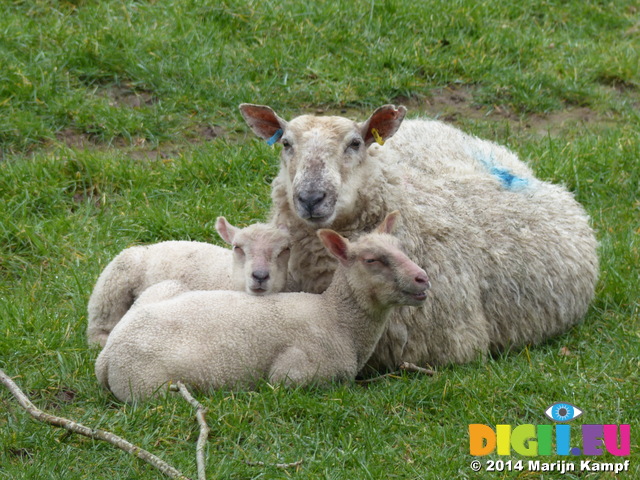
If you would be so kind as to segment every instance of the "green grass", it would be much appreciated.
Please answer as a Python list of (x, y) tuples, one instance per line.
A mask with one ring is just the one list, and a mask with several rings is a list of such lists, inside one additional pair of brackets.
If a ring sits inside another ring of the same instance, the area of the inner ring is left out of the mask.
[[(210, 411), (209, 478), (438, 478), (538, 478), (526, 472), (474, 474), (469, 467), (468, 424), (548, 424), (543, 410), (556, 401), (569, 401), (586, 412), (575, 423), (631, 423), (631, 470), (624, 478), (640, 476), (640, 320), (640, 176), (639, 11), (635, 2), (536, 1), (519, 4), (464, 0), (423, 2), (383, 1), (296, 2), (292, 1), (160, 2), (102, 1), (47, 2), (1, 0), (0, 42), (0, 365), (43, 409), (121, 434), (195, 477), (195, 444), (198, 432), (190, 406), (172, 395), (136, 407), (120, 405), (98, 388), (92, 369), (97, 352), (85, 346), (86, 304), (96, 278), (113, 256), (129, 245), (184, 238), (220, 243), (214, 231), (215, 218), (221, 214), (241, 225), (264, 219), (269, 209), (269, 183), (278, 169), (277, 152), (249, 136), (237, 110), (239, 102), (269, 103), (285, 116), (318, 109), (344, 110), (361, 120), (379, 103), (408, 102), (415, 116), (438, 89), (450, 85), (467, 88), (472, 97), (459, 107), (457, 122), (464, 130), (507, 145), (525, 158), (541, 178), (567, 185), (590, 214), (600, 242), (601, 272), (596, 298), (583, 324), (550, 342), (482, 362), (442, 368), (434, 378), (404, 374), (367, 385), (340, 385), (327, 389), (289, 390), (262, 385), (256, 392), (197, 394)], [(0, 390), (0, 479), (159, 478), (154, 469), (111, 447), (31, 421), (4, 388)], [(287, 463), (305, 460), (298, 470), (251, 466), (247, 462)], [(590, 115), (557, 122), (554, 116), (583, 109)], [(602, 461), (620, 461), (606, 454)]]
[(506, 7), (491, 1), (435, 1), (418, 5), (400, 0), (312, 2), (197, 1), (163, 2), (98, 1), (50, 2), (41, 1), (3, 2), (0, 53), (0, 138), (4, 154), (27, 151), (55, 139), (59, 132), (70, 129), (104, 142), (144, 140), (154, 143), (198, 135), (199, 128), (214, 124), (234, 129), (238, 118), (234, 108), (243, 101), (269, 102), (290, 113), (302, 106), (370, 106), (398, 97), (425, 97), (432, 86), (459, 83), (478, 85), (477, 100), (480, 104), (508, 105), (517, 112), (537, 112), (561, 109), (568, 105), (583, 105), (615, 111), (626, 108), (617, 91), (638, 88), (639, 58), (636, 3), (632, 2), (535, 1)]

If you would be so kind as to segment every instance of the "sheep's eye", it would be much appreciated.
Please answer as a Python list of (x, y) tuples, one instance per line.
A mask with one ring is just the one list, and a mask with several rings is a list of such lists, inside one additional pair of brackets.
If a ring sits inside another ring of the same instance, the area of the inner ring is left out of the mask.
[(361, 144), (362, 143), (360, 139), (353, 139), (349, 145), (349, 148), (351, 148), (355, 150), (357, 150), (360, 148)]
[(288, 255), (290, 252), (290, 248), (286, 248), (282, 250), (278, 255), (279, 256)]
[(367, 256), (362, 258), (363, 263), (367, 265), (379, 265), (383, 267), (389, 267), (389, 260), (387, 256), (385, 255), (382, 255), (374, 257)]
[(290, 147), (292, 146), (288, 139), (283, 139), (282, 142), (283, 147), (286, 149), (292, 148)]
[(240, 247), (236, 245), (236, 246), (233, 247), (234, 254), (235, 253), (239, 255), (244, 255), (244, 250)]

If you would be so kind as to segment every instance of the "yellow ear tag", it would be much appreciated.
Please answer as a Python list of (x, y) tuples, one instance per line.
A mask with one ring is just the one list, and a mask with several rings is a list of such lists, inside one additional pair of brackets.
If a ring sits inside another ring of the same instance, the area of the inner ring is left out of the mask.
[(372, 127), (371, 132), (376, 142), (380, 145), (384, 145), (384, 141), (380, 135), (377, 129), (373, 128)]

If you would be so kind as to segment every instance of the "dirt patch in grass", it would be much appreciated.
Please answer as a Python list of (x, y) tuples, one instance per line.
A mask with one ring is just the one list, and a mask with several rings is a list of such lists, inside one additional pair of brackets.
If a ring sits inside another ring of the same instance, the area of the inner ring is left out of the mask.
[(111, 105), (116, 106), (134, 108), (138, 108), (146, 106), (150, 106), (157, 102), (157, 100), (153, 94), (153, 93), (147, 90), (134, 88), (129, 85), (126, 84), (122, 85), (113, 85), (102, 90), (100, 94), (108, 98)]
[(12, 447), (8, 447), (7, 452), (10, 456), (23, 461), (30, 461), (33, 457), (33, 453), (31, 450), (24, 448)]
[(194, 145), (209, 142), (226, 135), (226, 130), (221, 126), (206, 124), (197, 124), (183, 129), (182, 138), (177, 138), (176, 142), (166, 142), (159, 144), (153, 144), (141, 137), (135, 137), (129, 140), (121, 137), (114, 138), (110, 143), (102, 141), (92, 134), (78, 131), (72, 128), (67, 128), (57, 133), (55, 142), (49, 142), (48, 149), (60, 145), (77, 150), (106, 150), (110, 148), (115, 148), (124, 152), (131, 157), (138, 160), (162, 160), (175, 157), (181, 149), (181, 144)]
[(480, 105), (474, 102), (474, 87), (453, 85), (433, 90), (427, 100), (409, 100), (410, 106), (434, 118), (454, 124), (467, 120), (476, 120), (506, 122), (514, 129), (541, 135), (558, 136), (564, 129), (579, 125), (590, 125), (610, 123), (614, 120), (587, 107), (570, 107), (564, 110), (543, 114), (519, 115), (500, 105)]
[(539, 114), (530, 115), (519, 122), (525, 130), (529, 130), (536, 134), (541, 135), (559, 136), (564, 129), (577, 125), (604, 125), (613, 124), (613, 118), (601, 114), (587, 107), (573, 107), (562, 111), (554, 112), (545, 115)]
[[(587, 107), (569, 107), (564, 110), (542, 114), (519, 115), (502, 105), (483, 105), (475, 102), (474, 97), (476, 87), (471, 85), (450, 85), (431, 90), (425, 97), (419, 98), (398, 97), (391, 99), (389, 103), (406, 106), (411, 114), (419, 114), (458, 126), (464, 125), (467, 121), (480, 121), (507, 124), (512, 131), (527, 133), (531, 133), (542, 136), (550, 135), (554, 137), (561, 135), (564, 130), (580, 125), (600, 125), (613, 124), (615, 120), (612, 115), (605, 115)], [(364, 120), (374, 109), (350, 108), (317, 108), (312, 112), (318, 115), (339, 115), (346, 116), (355, 120)]]
[(106, 151), (110, 149), (115, 149), (124, 152), (132, 158), (138, 160), (163, 160), (173, 157), (180, 149), (170, 144), (159, 146), (150, 146), (144, 138), (135, 138), (130, 141), (128, 141), (123, 138), (115, 138), (109, 143), (103, 142), (97, 139), (93, 135), (77, 131), (71, 128), (69, 128), (56, 133), (56, 142), (49, 143), (48, 148), (54, 148), (57, 146), (64, 146), (76, 150), (91, 150)]
[(191, 128), (186, 131), (185, 135), (190, 143), (200, 143), (204, 142), (211, 141), (226, 134), (226, 131), (223, 127), (214, 125), (206, 124), (198, 124)]
[(72, 128), (67, 128), (56, 133), (56, 141), (71, 148), (81, 150), (86, 149), (99, 148), (100, 142), (96, 141), (92, 135), (85, 133), (79, 132)]

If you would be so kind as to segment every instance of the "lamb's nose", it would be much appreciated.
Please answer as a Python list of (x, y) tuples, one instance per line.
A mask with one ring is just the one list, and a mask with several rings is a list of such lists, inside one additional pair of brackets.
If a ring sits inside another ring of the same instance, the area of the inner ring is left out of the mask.
[(427, 275), (425, 274), (420, 273), (414, 278), (414, 282), (419, 285), (425, 287), (423, 288), (427, 289), (431, 288), (431, 284), (429, 279)]
[(252, 272), (252, 277), (259, 282), (262, 282), (268, 279), (269, 279), (269, 271), (267, 270), (257, 270)]
[(312, 213), (315, 207), (321, 203), (326, 197), (326, 192), (315, 190), (310, 191), (306, 191), (299, 194), (298, 197), (299, 202), (302, 204), (309, 213)]

